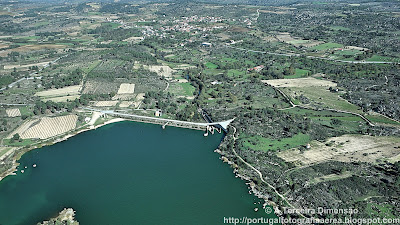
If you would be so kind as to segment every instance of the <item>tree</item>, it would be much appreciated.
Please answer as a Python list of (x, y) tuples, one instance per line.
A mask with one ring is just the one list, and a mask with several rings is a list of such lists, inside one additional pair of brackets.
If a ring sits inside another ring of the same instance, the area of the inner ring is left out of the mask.
[(20, 141), (21, 141), (20, 135), (17, 133), (16, 134), (15, 133), (11, 139), (11, 142)]

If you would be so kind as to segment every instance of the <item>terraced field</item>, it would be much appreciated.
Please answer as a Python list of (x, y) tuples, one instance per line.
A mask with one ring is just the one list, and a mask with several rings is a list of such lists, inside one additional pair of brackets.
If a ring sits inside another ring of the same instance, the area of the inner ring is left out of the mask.
[(13, 135), (18, 133), (22, 139), (44, 139), (58, 135), (64, 133), (73, 129), (75, 129), (78, 116), (74, 115), (66, 115), (68, 116), (50, 117), (44, 117), (40, 119), (35, 119), (27, 121), (20, 126), (10, 134), (7, 138), (9, 139), (13, 137)]

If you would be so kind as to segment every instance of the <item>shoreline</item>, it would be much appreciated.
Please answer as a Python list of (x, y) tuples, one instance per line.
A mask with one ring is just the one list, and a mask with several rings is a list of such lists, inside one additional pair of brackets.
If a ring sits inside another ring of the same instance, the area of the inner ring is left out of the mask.
[[(103, 123), (95, 126), (91, 125), (83, 129), (80, 129), (84, 127), (80, 127), (75, 129), (75, 130), (69, 132), (73, 132), (71, 133), (67, 133), (61, 134), (57, 139), (57, 136), (49, 138), (50, 139), (44, 139), (37, 143), (35, 145), (28, 148), (24, 147), (21, 147), (14, 150), (15, 151), (17, 151), (26, 148), (26, 149), (16, 155), (12, 163), (13, 164), (11, 168), (7, 170), (0, 174), (0, 182), (7, 177), (11, 175), (17, 175), (16, 172), (17, 172), (17, 168), (20, 164), (17, 161), (26, 153), (32, 150), (43, 147), (48, 146), (64, 141), (81, 133), (96, 129), (106, 125), (118, 122), (127, 121), (129, 121), (127, 119), (119, 118), (114, 118)], [(50, 140), (55, 139), (52, 141)]]
[[(21, 164), (17, 162), (24, 154), (32, 150), (43, 147), (52, 145), (66, 140), (79, 134), (105, 126), (111, 124), (124, 121), (134, 121), (129, 119), (119, 118), (113, 118), (95, 126), (86, 124), (85, 127), (82, 126), (72, 131), (59, 135), (59, 137), (55, 136), (48, 139), (44, 139), (29, 148), (23, 147), (18, 148), (13, 151), (17, 151), (26, 148), (26, 149), (16, 155), (13, 160), (13, 166), (9, 169), (1, 174), (0, 175), (0, 182), (8, 176), (12, 175), (16, 175), (17, 170), (18, 172), (17, 167)], [(263, 194), (260, 190), (257, 189), (257, 186), (250, 178), (245, 175), (240, 174), (238, 170), (239, 166), (234, 162), (229, 159), (219, 148), (218, 148), (213, 151), (221, 156), (219, 158), (223, 163), (227, 163), (233, 170), (231, 171), (235, 174), (235, 178), (238, 178), (244, 181), (249, 190), (249, 195), (253, 194), (262, 201), (263, 199), (262, 208), (263, 210), (268, 206), (272, 206), (275, 210), (275, 212), (278, 212), (276, 203), (269, 200), (268, 195)]]
[(277, 204), (276, 203), (269, 200), (268, 195), (263, 194), (263, 193), (256, 188), (257, 186), (251, 179), (251, 178), (245, 175), (240, 174), (238, 168), (239, 170), (239, 166), (234, 162), (229, 159), (224, 153), (224, 152), (217, 148), (213, 151), (221, 156), (219, 158), (223, 163), (227, 163), (233, 170), (232, 171), (234, 175), (235, 173), (235, 178), (239, 178), (241, 180), (245, 181), (245, 183), (248, 187), (249, 190), (250, 188), (249, 195), (253, 194), (258, 198), (261, 200), (264, 200), (264, 203), (262, 204), (264, 211), (267, 206), (270, 206), (274, 208), (275, 212), (279, 212), (276, 209)]

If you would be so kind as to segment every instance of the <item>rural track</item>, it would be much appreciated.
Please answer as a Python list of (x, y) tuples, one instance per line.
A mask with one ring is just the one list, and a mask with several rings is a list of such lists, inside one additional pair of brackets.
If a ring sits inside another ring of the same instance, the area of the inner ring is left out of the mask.
[[(236, 127), (232, 126), (234, 125), (229, 125), (234, 129), (232, 136), (234, 141), (234, 146), (233, 144), (232, 150), (235, 156), (242, 162), (253, 170), (257, 173), (261, 181), (273, 190), (280, 198), (286, 202), (286, 204), (290, 206), (291, 208), (296, 209), (284, 196), (277, 191), (275, 187), (270, 184), (266, 181), (265, 181), (261, 172), (253, 166), (247, 162), (240, 156), (239, 156), (235, 150), (235, 145), (237, 138), (235, 135), (237, 131)], [(308, 218), (302, 214), (296, 210), (296, 213), (300, 216), (304, 218)]]
[[(311, 110), (317, 111), (316, 109), (302, 105), (298, 105), (294, 104), (290, 98), (284, 92), (278, 88), (271, 85), (269, 85), (282, 95), (289, 103), (292, 106), (289, 108), (294, 108), (296, 107)], [(375, 125), (368, 119), (365, 116), (358, 113), (341, 110), (335, 109), (327, 108), (323, 110), (325, 110), (335, 112), (350, 114), (357, 116), (364, 120), (364, 121), (368, 123), (368, 125), (374, 127)]]
[(33, 72), (27, 75), (31, 77), (25, 77), (18, 79), (20, 80), (15, 81), (10, 84), (9, 84), (2, 88), (0, 88), (0, 91), (2, 91), (6, 89), (7, 87), (10, 88), (11, 88), (18, 83), (25, 80), (37, 79), (41, 79), (43, 77), (41, 76), (33, 76), (36, 75), (44, 69), (50, 66), (50, 65), (55, 63), (61, 59), (71, 54), (67, 54), (62, 56), (61, 56), (50, 62), (43, 66), (44, 67), (38, 70), (40, 71), (36, 72)]

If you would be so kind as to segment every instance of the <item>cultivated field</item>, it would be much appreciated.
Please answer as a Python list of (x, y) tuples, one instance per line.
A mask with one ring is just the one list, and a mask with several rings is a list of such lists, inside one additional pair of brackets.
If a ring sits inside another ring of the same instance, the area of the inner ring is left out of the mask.
[(10, 134), (8, 138), (11, 138), (14, 134), (18, 133), (22, 139), (28, 139), (35, 138), (44, 139), (58, 135), (66, 132), (71, 130), (75, 128), (78, 116), (74, 115), (66, 115), (68, 116), (50, 117), (45, 117), (40, 119), (36, 119), (28, 121), (23, 124)]
[(120, 86), (118, 91), (117, 94), (133, 94), (135, 89), (135, 84), (124, 83), (123, 82)]
[(141, 37), (132, 37), (128, 38), (122, 41), (131, 42), (138, 42), (143, 40), (145, 38)]
[(44, 98), (59, 97), (71, 95), (79, 95), (80, 90), (82, 86), (80, 85), (74, 85), (76, 86), (71, 86), (58, 89), (54, 89), (38, 92), (34, 95)]
[(22, 134), (23, 133), (30, 127), (39, 120), (37, 119), (32, 119), (34, 120), (29, 120), (25, 122), (12, 132), (7, 136), (7, 139), (9, 139), (13, 137), (14, 135), (18, 133), (18, 134)]
[(99, 107), (109, 107), (114, 106), (118, 104), (118, 101), (99, 101), (95, 103), (94, 106)]
[(298, 47), (299, 46), (312, 47), (323, 43), (322, 41), (306, 40), (300, 39), (302, 38), (293, 37), (288, 33), (281, 33), (277, 35), (276, 34), (276, 39), (277, 39), (282, 42), (288, 43)]
[(135, 103), (132, 101), (122, 101), (119, 106), (119, 107), (123, 108), (127, 108)]
[(15, 68), (19, 69), (24, 68), (30, 68), (28, 67), (36, 66), (41, 67), (46, 65), (49, 64), (49, 60), (48, 62), (44, 62), (31, 64), (21, 65), (6, 65), (5, 64), (4, 69), (11, 69)]
[(83, 94), (101, 94), (116, 93), (119, 89), (120, 83), (115, 82), (111, 82), (97, 81), (93, 79), (89, 79), (91, 80), (86, 81), (85, 85), (83, 89)]
[(266, 80), (262, 80), (262, 82), (278, 88), (283, 87), (336, 87), (337, 85), (336, 83), (326, 80), (322, 80), (310, 77), (306, 77), (308, 78), (287, 79), (278, 79)]
[(302, 152), (297, 149), (293, 149), (278, 153), (278, 156), (288, 162), (299, 162), (303, 165), (317, 163), (328, 160), (333, 160), (345, 162), (355, 162), (359, 161), (364, 162), (375, 162), (380, 159), (387, 159), (396, 157), (399, 158), (400, 150), (400, 138), (392, 137), (376, 137), (364, 135), (345, 135), (343, 136), (330, 138), (324, 143), (316, 141), (311, 142), (311, 149)]
[(7, 116), (10, 117), (16, 117), (21, 116), (20, 110), (18, 108), (15, 108), (11, 109), (6, 109)]
[(339, 110), (348, 111), (356, 113), (363, 113), (359, 108), (359, 107), (355, 105), (350, 103), (341, 97), (340, 98), (339, 93), (331, 92), (325, 87), (314, 87), (308, 88), (300, 87), (293, 87), (289, 88), (284, 88), (283, 91), (294, 99), (298, 98), (301, 96), (303, 96), (310, 100), (310, 105), (327, 108)]
[(75, 99), (79, 99), (80, 97), (80, 95), (69, 95), (71, 96), (66, 96), (58, 97), (50, 98), (46, 99), (46, 101), (61, 102), (67, 102), (68, 100), (70, 101), (74, 101)]
[(14, 52), (28, 52), (37, 50), (48, 49), (62, 49), (67, 47), (66, 45), (48, 44), (42, 44), (40, 45), (26, 45), (22, 46), (12, 49), (1, 51), (0, 52), (0, 56), (7, 56), (9, 53)]
[(156, 72), (158, 75), (163, 76), (167, 78), (171, 78), (173, 73), (176, 71), (170, 68), (172, 67), (166, 66), (151, 65), (149, 66), (145, 66), (143, 67), (153, 72)]

